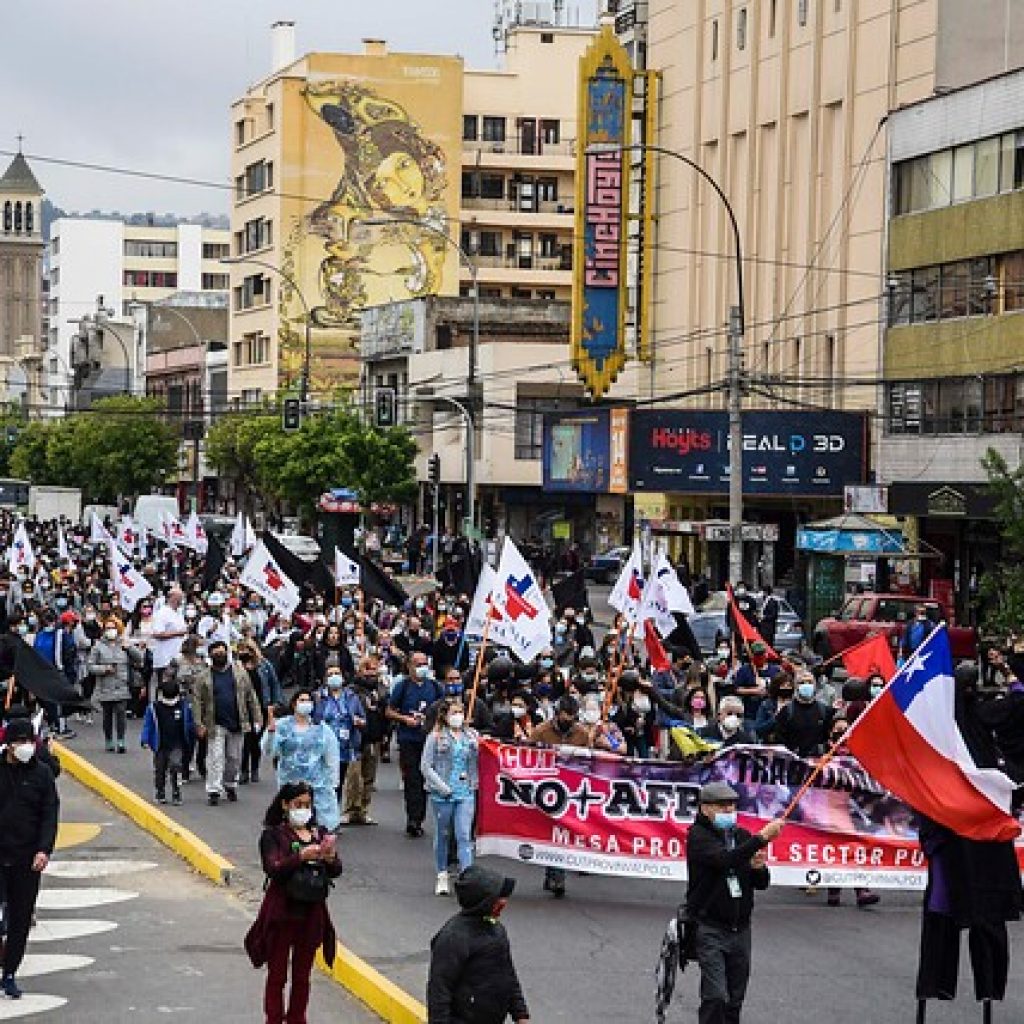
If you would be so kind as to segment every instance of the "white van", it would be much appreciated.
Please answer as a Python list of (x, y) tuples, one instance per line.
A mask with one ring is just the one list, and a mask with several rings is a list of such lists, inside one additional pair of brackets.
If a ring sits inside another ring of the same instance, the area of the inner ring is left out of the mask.
[(179, 517), (179, 511), (177, 499), (169, 495), (150, 494), (141, 496), (137, 499), (133, 515), (133, 519), (136, 524), (142, 525), (158, 536), (162, 535), (162, 520), (167, 516), (174, 518)]
[(298, 534), (274, 533), (275, 538), (291, 553), (307, 563), (315, 562), (321, 555), (321, 549), (316, 540), (310, 537)]

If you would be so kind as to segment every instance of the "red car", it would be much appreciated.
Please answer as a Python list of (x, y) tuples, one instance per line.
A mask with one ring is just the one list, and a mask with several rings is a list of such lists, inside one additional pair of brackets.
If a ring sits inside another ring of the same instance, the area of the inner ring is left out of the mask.
[[(815, 628), (812, 643), (815, 652), (825, 658), (831, 657), (858, 643), (873, 633), (882, 633), (890, 637), (901, 638), (908, 623), (912, 621), (917, 607), (923, 605), (932, 621), (937, 623), (945, 618), (945, 611), (937, 600), (902, 594), (885, 594), (868, 593), (849, 596), (838, 615), (819, 620)], [(978, 639), (976, 630), (970, 627), (950, 625), (949, 632), (952, 653), (955, 660), (975, 659), (978, 651)]]

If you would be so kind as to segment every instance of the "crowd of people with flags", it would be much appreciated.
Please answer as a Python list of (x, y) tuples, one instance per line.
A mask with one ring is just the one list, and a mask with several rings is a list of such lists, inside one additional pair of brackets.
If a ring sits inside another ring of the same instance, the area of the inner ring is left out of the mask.
[[(686, 623), (694, 605), (666, 551), (636, 543), (608, 599), (613, 621), (595, 624), (581, 571), (545, 586), (512, 539), (506, 538), (494, 567), (470, 549), (412, 596), (371, 557), (335, 549), (332, 559), (303, 560), (240, 513), (228, 546), (206, 534), (198, 517), (163, 516), (156, 534), (128, 518), (84, 527), (1, 515), (0, 540), (8, 549), (7, 571), (0, 573), (0, 674), (6, 718), (29, 716), (37, 735), (71, 739), (98, 716), (108, 753), (126, 754), (129, 718), (141, 721), (140, 741), (153, 759), (153, 800), (182, 803), (185, 784), (200, 776), (210, 806), (238, 800), (238, 787), (258, 783), (266, 760), (279, 787), (309, 804), (314, 822), (326, 834), (347, 826), (373, 825), (372, 802), (378, 765), (396, 751), (403, 784), (406, 836), (418, 840), (432, 821), (436, 895), (451, 892), (450, 864), (472, 868), (478, 744), (483, 735), (510, 742), (591, 748), (610, 756), (688, 760), (742, 744), (781, 744), (802, 757), (822, 759), (852, 752), (878, 780), (946, 833), (974, 842), (1009, 843), (1020, 832), (1011, 802), (1024, 778), (1024, 655), (1010, 650), (1000, 664), (1001, 700), (975, 703), (969, 673), (955, 670), (940, 627), (920, 625), (897, 650), (880, 634), (843, 653), (846, 681), (835, 684), (830, 665), (805, 653), (780, 656), (761, 632), (742, 583), (728, 594), (730, 636), (705, 656)], [(565, 872), (549, 867), (543, 885), (556, 899), (566, 895)], [(877, 894), (858, 889), (858, 906), (877, 903)], [(942, 931), (933, 926), (929, 942), (942, 946)], [(707, 1021), (739, 1019), (708, 1011)], [(1020, 903), (1002, 902), (1004, 917)], [(990, 989), (999, 998), (998, 969)]]

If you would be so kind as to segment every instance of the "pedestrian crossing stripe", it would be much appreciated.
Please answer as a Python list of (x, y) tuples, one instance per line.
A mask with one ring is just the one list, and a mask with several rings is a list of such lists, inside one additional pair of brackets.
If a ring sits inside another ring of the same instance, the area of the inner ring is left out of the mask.
[(0, 1021), (17, 1019), (58, 1009), (66, 1005), (67, 999), (62, 997), (42, 994), (25, 993), (20, 1000), (15, 1001), (3, 999), (0, 1003)]
[(128, 901), (138, 897), (140, 893), (112, 888), (90, 887), (62, 888), (44, 889), (40, 892), (36, 905), (38, 910), (52, 911), (57, 910), (79, 910)]
[(100, 834), (102, 826), (98, 824), (90, 823), (61, 822), (58, 827), (56, 849), (66, 849), (87, 843), (94, 839)]
[(65, 954), (27, 954), (24, 959), (18, 971), (18, 979), (40, 977), (61, 971), (81, 969), (92, 965), (95, 961), (93, 957)]
[(84, 919), (44, 919), (37, 922), (30, 931), (29, 943), (48, 942), (65, 942), (93, 936), (114, 930), (118, 927), (116, 922), (106, 920)]
[(74, 880), (98, 878), (144, 871), (156, 868), (156, 863), (148, 861), (114, 860), (71, 860), (58, 859), (50, 861), (45, 873), (46, 878), (69, 879)]

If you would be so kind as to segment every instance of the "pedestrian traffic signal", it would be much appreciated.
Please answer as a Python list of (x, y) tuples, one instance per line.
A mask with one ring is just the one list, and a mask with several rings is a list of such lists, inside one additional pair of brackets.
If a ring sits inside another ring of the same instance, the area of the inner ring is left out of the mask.
[(286, 431), (295, 431), (301, 428), (301, 404), (299, 399), (295, 398), (285, 398), (283, 406), (283, 429)]
[(441, 462), (439, 454), (434, 453), (428, 460), (428, 478), (430, 483), (436, 485), (440, 483), (441, 473)]
[(9, 446), (14, 446), (17, 442), (19, 433), (17, 425), (8, 425), (6, 428), (6, 444)]
[(375, 398), (375, 422), (377, 427), (391, 427), (396, 425), (396, 392), (394, 388), (385, 387), (376, 389)]

